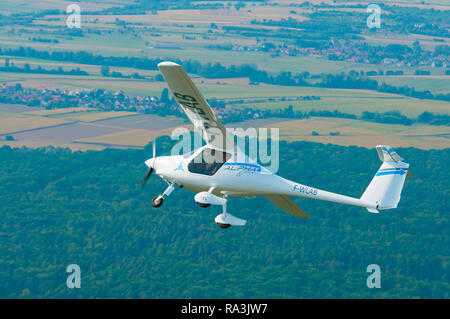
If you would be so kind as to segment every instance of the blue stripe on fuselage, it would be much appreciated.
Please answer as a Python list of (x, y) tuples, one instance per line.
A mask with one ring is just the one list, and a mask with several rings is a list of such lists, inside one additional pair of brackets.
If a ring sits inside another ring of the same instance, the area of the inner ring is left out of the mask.
[(394, 171), (389, 171), (379, 172), (375, 175), (377, 176), (387, 175), (396, 174), (401, 175), (406, 174), (404, 170), (392, 170)]

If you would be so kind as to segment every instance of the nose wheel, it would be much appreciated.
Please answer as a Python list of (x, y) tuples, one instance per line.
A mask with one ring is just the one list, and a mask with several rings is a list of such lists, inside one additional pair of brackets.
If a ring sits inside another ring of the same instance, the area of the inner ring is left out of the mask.
[(164, 198), (160, 195), (156, 195), (158, 196), (153, 197), (152, 202), (151, 200), (152, 206), (156, 208), (161, 206), (163, 203)]
[(174, 189), (174, 183), (170, 183), (166, 190), (160, 195), (154, 196), (151, 202), (153, 207), (158, 208), (156, 207), (160, 207), (163, 203), (164, 197), (170, 195)]

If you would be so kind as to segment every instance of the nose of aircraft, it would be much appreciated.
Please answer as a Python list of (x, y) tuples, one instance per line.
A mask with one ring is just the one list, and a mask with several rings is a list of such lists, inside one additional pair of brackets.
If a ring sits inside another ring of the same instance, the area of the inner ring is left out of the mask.
[(145, 160), (145, 163), (147, 167), (155, 169), (155, 159), (157, 158), (151, 158), (152, 159), (148, 159), (146, 162)]
[(156, 172), (161, 171), (173, 170), (175, 168), (180, 165), (180, 157), (182, 156), (160, 156), (152, 158), (151, 158), (146, 161), (145, 162), (146, 166), (150, 168), (153, 168)]
[(169, 156), (157, 156), (159, 157), (154, 157), (147, 160), (145, 163), (149, 168), (153, 168), (156, 171), (169, 167), (172, 163), (171, 162), (171, 157)]

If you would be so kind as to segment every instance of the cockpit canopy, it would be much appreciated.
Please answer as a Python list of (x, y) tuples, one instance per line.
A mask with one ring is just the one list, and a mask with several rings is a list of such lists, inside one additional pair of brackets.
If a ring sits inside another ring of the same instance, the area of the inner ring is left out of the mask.
[(210, 148), (204, 148), (201, 152), (196, 155), (188, 164), (188, 170), (192, 173), (207, 175), (212, 176), (219, 170), (222, 165), (230, 159), (231, 154), (218, 150)]

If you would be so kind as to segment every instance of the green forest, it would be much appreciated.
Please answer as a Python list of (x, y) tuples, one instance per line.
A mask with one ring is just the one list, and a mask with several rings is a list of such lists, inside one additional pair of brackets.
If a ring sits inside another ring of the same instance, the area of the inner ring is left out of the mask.
[[(398, 153), (410, 163), (413, 178), (407, 179), (398, 209), (371, 215), (364, 209), (305, 199), (294, 199), (312, 217), (308, 219), (296, 218), (281, 211), (263, 198), (230, 198), (228, 212), (248, 220), (247, 226), (221, 229), (214, 223), (214, 217), (222, 211), (219, 207), (200, 208), (194, 201), (194, 193), (177, 188), (160, 209), (151, 207), (151, 198), (165, 189), (165, 183), (154, 175), (145, 189), (140, 189), (140, 181), (146, 172), (145, 160), (152, 156), (151, 144), (143, 150), (108, 149), (101, 151), (73, 152), (68, 149), (49, 147), (38, 149), (0, 147), (0, 283), (0, 298), (450, 298), (448, 191), (450, 149), (424, 151), (412, 148), (397, 149)], [(280, 175), (307, 185), (356, 197), (360, 197), (380, 165), (375, 148), (345, 147), (304, 142), (280, 142)], [(66, 285), (66, 266), (77, 263), (81, 268), (81, 289), (68, 289)], [(382, 272), (380, 289), (369, 289), (366, 285), (368, 264), (379, 264)], [(169, 137), (158, 138), (158, 155), (169, 155), (171, 145)]]

